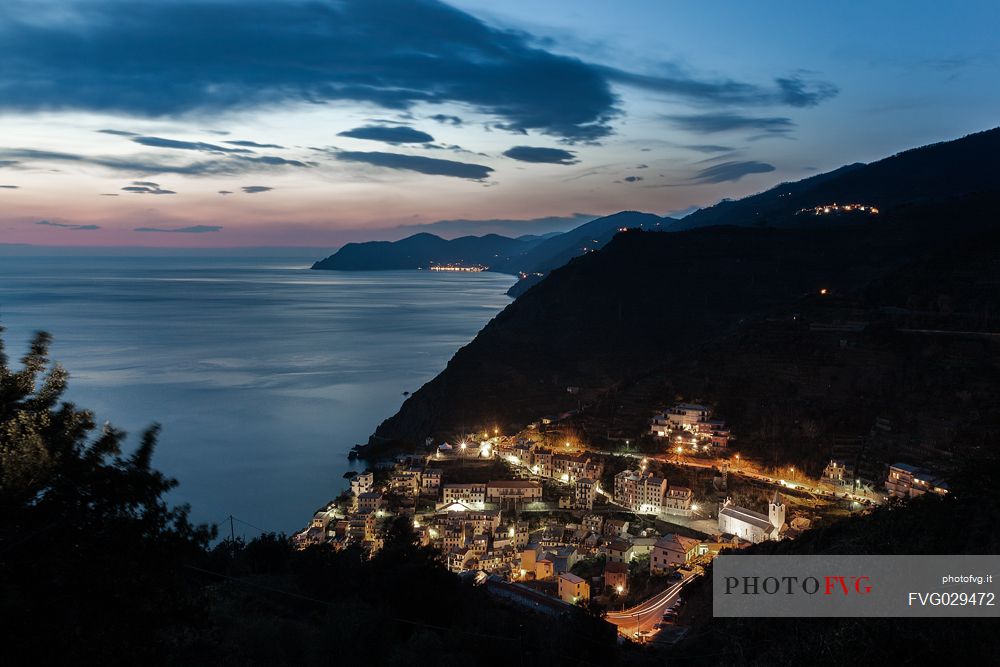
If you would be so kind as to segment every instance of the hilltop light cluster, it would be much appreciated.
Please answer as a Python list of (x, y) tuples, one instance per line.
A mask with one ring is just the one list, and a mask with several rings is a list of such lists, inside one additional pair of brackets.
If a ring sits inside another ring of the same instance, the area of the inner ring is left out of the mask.
[(874, 206), (862, 204), (847, 204), (841, 205), (834, 203), (808, 208), (804, 208), (799, 210), (796, 215), (808, 214), (817, 215), (825, 215), (843, 213), (852, 213), (857, 212), (875, 215), (879, 214), (879, 209)]

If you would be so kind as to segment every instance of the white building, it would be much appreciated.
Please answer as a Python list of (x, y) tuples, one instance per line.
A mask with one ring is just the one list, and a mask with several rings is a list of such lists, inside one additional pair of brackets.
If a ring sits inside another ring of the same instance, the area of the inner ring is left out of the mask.
[(650, 567), (652, 574), (672, 567), (686, 564), (698, 556), (700, 541), (695, 539), (674, 534), (668, 534), (659, 539), (653, 547), (650, 556)]
[(443, 503), (447, 505), (455, 502), (462, 503), (476, 509), (480, 509), (485, 505), (487, 490), (487, 485), (484, 483), (469, 483), (467, 484), (447, 484), (443, 485)]
[(727, 499), (719, 513), (718, 524), (720, 533), (732, 535), (752, 543), (758, 543), (769, 540), (780, 540), (785, 526), (785, 505), (781, 502), (779, 492), (775, 491), (772, 501), (769, 503), (767, 515), (732, 504), (731, 500)]
[(374, 484), (374, 474), (371, 472), (367, 472), (362, 474), (357, 475), (351, 479), (351, 492), (356, 497), (368, 492), (372, 491)]
[(687, 430), (693, 430), (696, 424), (709, 420), (711, 413), (709, 408), (703, 405), (684, 403), (679, 403), (665, 413), (666, 419), (672, 424), (674, 428), (683, 428)]

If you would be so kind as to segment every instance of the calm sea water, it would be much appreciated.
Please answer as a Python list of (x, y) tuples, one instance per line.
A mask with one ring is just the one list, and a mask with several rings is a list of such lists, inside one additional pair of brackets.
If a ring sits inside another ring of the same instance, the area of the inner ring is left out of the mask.
[[(171, 500), (190, 503), (195, 520), (220, 523), (230, 514), (261, 529), (291, 531), (303, 525), (314, 510), (345, 487), (346, 452), (399, 407), (403, 391), (414, 391), (440, 371), (454, 352), (510, 301), (504, 294), (514, 278), (498, 274), (441, 274), (426, 272), (309, 272), (307, 258), (75, 257), (0, 257), (0, 324), (5, 325), (8, 357), (19, 359), (33, 331), (46, 330), (55, 337), (51, 355), (71, 372), (69, 398), (130, 433), (129, 444), (134, 445), (141, 429), (155, 420), (164, 426), (154, 465), (181, 481)], [(244, 524), (237, 524), (237, 532), (255, 533)]]

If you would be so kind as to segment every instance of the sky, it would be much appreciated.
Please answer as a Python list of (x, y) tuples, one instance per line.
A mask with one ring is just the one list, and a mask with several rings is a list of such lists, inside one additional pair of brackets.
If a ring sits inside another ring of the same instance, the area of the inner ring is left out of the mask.
[(423, 230), (449, 237), (481, 233), (530, 234), (566, 229), (592, 217), (627, 209), (674, 215), (827, 170), (997, 126), (1000, 108), (1000, 2), (779, 3), (564, 0), (311, 0), (5, 0), (0, 5), (0, 244), (185, 247), (335, 247), (350, 241), (399, 238)]

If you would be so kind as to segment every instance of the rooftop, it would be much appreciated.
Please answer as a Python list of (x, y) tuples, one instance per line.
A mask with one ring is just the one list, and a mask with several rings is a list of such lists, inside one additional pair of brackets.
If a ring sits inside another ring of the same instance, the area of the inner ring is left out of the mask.
[(573, 584), (579, 584), (584, 583), (584, 579), (578, 576), (568, 572), (560, 573), (559, 577)]
[[(486, 486), (489, 488), (539, 488), (542, 486), (539, 482), (527, 480), (497, 480), (493, 481), (489, 481)], [(466, 486), (482, 486), (480, 485), (463, 485)]]
[(774, 527), (767, 516), (749, 509), (733, 505), (729, 505), (720, 510), (720, 516), (724, 515), (750, 524), (756, 527), (763, 529), (769, 533), (773, 531)]

